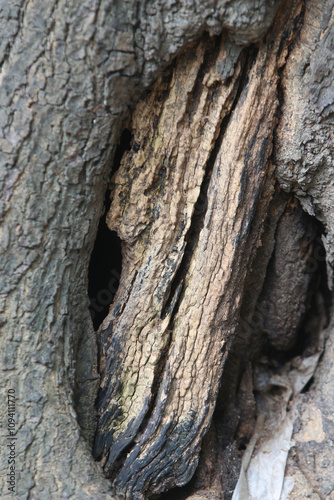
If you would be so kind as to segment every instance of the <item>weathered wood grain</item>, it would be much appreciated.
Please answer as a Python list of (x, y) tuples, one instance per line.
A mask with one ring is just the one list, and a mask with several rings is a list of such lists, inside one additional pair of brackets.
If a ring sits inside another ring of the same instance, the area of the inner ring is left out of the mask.
[[(170, 77), (161, 78), (146, 99), (139, 104), (133, 116), (133, 149), (124, 156), (112, 184), (112, 203), (107, 219), (110, 230), (116, 230), (122, 242), (123, 270), (119, 289), (112, 308), (99, 333), (102, 381), (98, 402), (99, 422), (95, 453), (118, 489), (131, 497), (155, 493), (188, 482), (196, 468), (201, 440), (210, 423), (217, 396), (221, 374), (238, 322), (245, 281), (263, 230), (263, 223), (273, 191), (272, 147), (278, 101), (279, 70), (284, 64), (301, 8), (297, 2), (292, 12), (285, 6), (279, 12), (272, 31), (257, 49), (239, 52), (223, 36), (220, 45), (209, 42), (195, 47), (179, 58)], [(231, 71), (231, 59), (234, 54), (236, 70)]]

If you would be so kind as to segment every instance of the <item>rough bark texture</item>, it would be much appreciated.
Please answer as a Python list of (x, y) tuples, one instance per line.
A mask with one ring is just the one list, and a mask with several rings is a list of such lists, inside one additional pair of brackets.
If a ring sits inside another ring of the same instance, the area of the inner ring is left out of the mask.
[[(220, 43), (201, 44), (179, 58), (170, 81), (159, 80), (148, 98), (138, 105), (133, 118), (133, 148), (124, 158), (113, 182), (111, 206), (107, 220), (110, 229), (116, 230), (122, 242), (123, 278), (110, 314), (104, 322), (100, 334), (102, 385), (99, 398), (100, 419), (95, 452), (117, 488), (128, 496), (141, 496), (143, 492), (159, 493), (173, 486), (187, 484), (196, 467), (202, 438), (210, 423), (217, 396), (221, 372), (237, 325), (244, 283), (263, 229), (263, 222), (273, 190), (271, 154), (277, 104), (278, 71), (284, 64), (288, 46), (294, 36), (293, 25), (301, 11), (291, 12), (285, 5), (279, 13), (270, 34), (256, 51), (246, 51), (238, 58), (240, 51), (223, 38)], [(195, 206), (202, 188), (202, 207)], [(241, 68), (248, 77), (239, 79)]]
[[(274, 191), (274, 165), (282, 188), (295, 191), (303, 206), (325, 224), (329, 279), (332, 284), (334, 224), (332, 196), (333, 36), (331, 2), (310, 0), (283, 5), (268, 36), (264, 37), (275, 15), (278, 1), (121, 1), (101, 0), (52, 2), (21, 0), (1, 5), (0, 75), (1, 283), (1, 408), (6, 422), (6, 390), (14, 388), (17, 396), (17, 498), (114, 498), (124, 493), (131, 499), (188, 482), (196, 467), (203, 436), (210, 424), (218, 393), (220, 376), (243, 308), (252, 263), (257, 260), (261, 238), (266, 251), (261, 275), (247, 313), (250, 317), (263, 281), (273, 245), (269, 236), (266, 248), (264, 225)], [(88, 265), (100, 217), (113, 154), (122, 129), (141, 93), (191, 41), (191, 52), (179, 57), (171, 73), (162, 76), (150, 94), (140, 103), (132, 122), (135, 135), (131, 150), (113, 181), (113, 200), (108, 222), (121, 236), (124, 262), (120, 287), (112, 309), (99, 334), (102, 382), (98, 403), (100, 415), (95, 452), (114, 484), (104, 477), (90, 450), (95, 430), (94, 400), (99, 382), (95, 337), (89, 316), (87, 292)], [(333, 490), (332, 419), (333, 366), (330, 340), (312, 392), (300, 396), (295, 453), (290, 456), (288, 470), (296, 479), (295, 499), (312, 490), (316, 498), (326, 498)], [(254, 408), (249, 386), (239, 398), (239, 408)], [(310, 411), (320, 433), (307, 435)], [(7, 454), (1, 453), (1, 478), (8, 472)], [(224, 37), (193, 42), (207, 32), (217, 36), (224, 30)], [(326, 475), (320, 463), (307, 457), (328, 457)], [(2, 481), (0, 497), (8, 495), (6, 481)], [(209, 495), (213, 483), (201, 483)], [(257, 47), (241, 48), (264, 39)], [(72, 401), (75, 388), (76, 411)]]
[[(277, 133), (277, 176), (283, 188), (295, 192), (308, 213), (317, 217), (324, 226), (323, 244), (326, 250), (327, 274), (329, 287), (333, 292), (334, 234), (334, 224), (333, 155), (334, 151), (333, 132), (334, 91), (333, 84), (334, 56), (333, 1), (306, 2), (303, 24), (299, 39), (292, 52), (282, 76), (282, 114)], [(313, 499), (334, 498), (333, 410), (334, 367), (333, 360), (333, 322), (326, 331), (326, 349), (310, 391), (298, 397), (294, 437), (296, 444), (290, 455), (286, 474), (295, 478), (295, 486), (290, 495), (291, 500), (308, 496)], [(316, 260), (318, 264), (325, 260), (323, 253), (319, 252)]]

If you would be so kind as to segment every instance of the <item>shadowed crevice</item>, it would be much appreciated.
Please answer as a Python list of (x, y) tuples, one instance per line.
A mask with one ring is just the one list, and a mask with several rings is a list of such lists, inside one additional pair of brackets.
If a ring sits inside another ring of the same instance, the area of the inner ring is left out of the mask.
[[(110, 190), (108, 189), (105, 194), (104, 213), (100, 219), (96, 238), (90, 261), (88, 278), (89, 282), (88, 287), (88, 295), (90, 300), (90, 304), (89, 308), (93, 323), (94, 329), (97, 330), (107, 315), (111, 304), (118, 289), (122, 268), (121, 240), (115, 231), (110, 231), (106, 223), (106, 216), (110, 208)], [(129, 150), (132, 136), (128, 129), (124, 129), (118, 146), (116, 149), (112, 171), (112, 175), (118, 170), (124, 152)]]

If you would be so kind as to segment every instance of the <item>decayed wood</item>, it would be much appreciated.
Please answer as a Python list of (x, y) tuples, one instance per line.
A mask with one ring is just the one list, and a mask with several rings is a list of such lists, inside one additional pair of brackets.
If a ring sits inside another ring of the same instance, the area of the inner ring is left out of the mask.
[[(2, 392), (14, 386), (19, 398), (20, 452), (17, 498), (70, 498), (111, 498), (110, 485), (93, 459), (82, 434), (91, 443), (95, 428), (94, 402), (98, 384), (95, 337), (89, 314), (87, 295), (88, 267), (110, 173), (110, 163), (124, 122), (143, 91), (187, 44), (207, 31), (212, 34), (221, 32), (223, 28), (233, 31), (234, 37), (244, 44), (260, 39), (271, 24), (278, 1), (246, 0), (241, 18), (230, 1), (196, 0), (156, 0), (152, 1), (132, 0), (58, 0), (20, 0), (13, 2), (1, 2), (0, 25), (0, 169), (1, 194), (0, 213), (1, 274), (0, 317), (1, 384)], [(2, 477), (6, 476), (8, 464), (2, 454), (0, 464)], [(1, 497), (7, 494), (6, 483), (0, 482)], [(5, 399), (1, 398), (1, 413), (5, 414)]]
[[(99, 333), (102, 381), (98, 403), (100, 416), (95, 452), (117, 489), (129, 496), (157, 493), (173, 486), (185, 484), (190, 478), (197, 464), (201, 440), (211, 420), (223, 367), (238, 321), (245, 280), (260, 239), (268, 205), (273, 193), (272, 165), (270, 158), (278, 97), (279, 70), (284, 64), (301, 10), (301, 4), (296, 1), (291, 10), (285, 4), (279, 12), (272, 30), (256, 51), (248, 51), (241, 54), (232, 72), (230, 44), (223, 37), (220, 47), (201, 44), (179, 59), (170, 80), (161, 78), (145, 101), (139, 104), (133, 118), (133, 149), (125, 156), (113, 181), (111, 206), (107, 225), (121, 237), (124, 267), (121, 282), (112, 308)], [(202, 209), (197, 203), (202, 183)], [(234, 48), (234, 57), (236, 62), (239, 53)], [(240, 77), (241, 67), (247, 77)]]

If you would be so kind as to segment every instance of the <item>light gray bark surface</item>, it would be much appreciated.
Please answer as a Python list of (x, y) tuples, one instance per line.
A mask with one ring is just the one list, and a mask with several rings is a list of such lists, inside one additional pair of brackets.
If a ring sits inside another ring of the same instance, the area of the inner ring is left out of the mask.
[[(0, 101), (1, 201), (1, 344), (2, 394), (12, 387), (17, 393), (17, 467), (20, 471), (17, 486), (17, 498), (100, 498), (112, 498), (112, 492), (99, 467), (93, 460), (88, 445), (81, 436), (73, 406), (73, 391), (76, 355), (85, 360), (78, 374), (83, 398), (79, 407), (82, 422), (91, 438), (94, 417), (93, 398), (97, 385), (95, 338), (88, 311), (87, 286), (87, 269), (110, 171), (110, 163), (123, 123), (141, 92), (185, 45), (206, 30), (213, 34), (227, 28), (238, 43), (249, 43), (261, 38), (271, 23), (278, 1), (221, 2), (207, 1), (150, 2), (94, 0), (81, 2), (67, 1), (27, 1), (2, 2), (0, 17), (1, 42), (0, 47), (1, 75)], [(1, 454), (1, 474), (4, 478), (8, 467), (6, 456)], [(5, 497), (8, 493), (6, 483), (2, 481), (0, 496)], [(4, 395), (1, 403), (2, 413), (6, 419), (6, 400)]]

